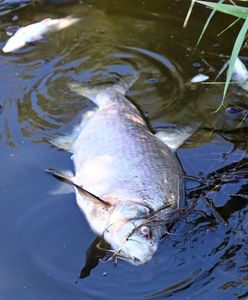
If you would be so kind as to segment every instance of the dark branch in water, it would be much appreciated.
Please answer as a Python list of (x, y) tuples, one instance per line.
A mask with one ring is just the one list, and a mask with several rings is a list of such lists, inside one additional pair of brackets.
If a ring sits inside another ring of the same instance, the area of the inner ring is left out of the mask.
[(209, 197), (206, 197), (204, 198), (206, 202), (210, 207), (211, 208), (216, 219), (223, 223), (223, 224), (227, 225), (227, 221), (221, 216), (217, 209), (213, 200), (208, 198)]
[(205, 193), (207, 192), (216, 191), (221, 185), (229, 183), (234, 183), (238, 182), (238, 180), (243, 178), (248, 177), (248, 158), (244, 158), (240, 160), (240, 161), (232, 163), (217, 170), (213, 172), (212, 172), (205, 177), (201, 173), (198, 181), (202, 183), (199, 187), (189, 190), (188, 197), (192, 199), (193, 198), (197, 198), (201, 196)]
[(248, 200), (248, 195), (240, 194), (230, 194), (230, 196), (235, 197), (240, 197), (245, 199)]
[[(237, 183), (241, 179), (248, 178), (248, 158), (244, 158), (239, 161), (232, 163), (217, 170), (205, 176), (201, 173), (198, 179), (199, 186), (188, 191), (188, 199), (192, 199), (192, 202), (190, 206), (176, 210), (170, 213), (170, 217), (167, 222), (164, 222), (163, 225), (167, 228), (162, 235), (162, 239), (170, 234), (173, 227), (175, 225), (179, 222), (184, 219), (189, 215), (193, 213), (199, 214), (205, 218), (206, 214), (201, 211), (195, 209), (199, 199), (202, 198), (211, 210), (213, 215), (217, 221), (227, 225), (228, 216), (227, 212), (230, 211), (224, 207), (218, 207), (217, 208), (212, 198), (208, 197), (208, 193), (212, 193), (217, 191), (221, 189), (223, 185), (231, 183)], [(239, 197), (247, 200), (248, 198), (245, 193), (240, 191), (239, 193), (229, 195), (232, 197)]]
[[(248, 178), (248, 158), (243, 158), (236, 162), (231, 163), (219, 169), (218, 169), (204, 177), (203, 174), (200, 174), (199, 182), (201, 182), (199, 186), (188, 191), (188, 198), (195, 200), (201, 197), (211, 209), (213, 214), (217, 221), (220, 221), (226, 225), (227, 225), (227, 216), (223, 217), (226, 215), (225, 210), (219, 207), (216, 207), (214, 202), (211, 198), (207, 196), (209, 193), (213, 193), (219, 191), (224, 185), (229, 184), (234, 184), (238, 183), (241, 179)], [(241, 194), (241, 197), (244, 198), (242, 193), (229, 196), (233, 197), (239, 197), (239, 194)]]

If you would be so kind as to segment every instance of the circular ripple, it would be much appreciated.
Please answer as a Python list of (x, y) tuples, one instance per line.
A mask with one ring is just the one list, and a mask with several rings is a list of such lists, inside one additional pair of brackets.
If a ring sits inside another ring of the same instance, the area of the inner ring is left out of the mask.
[(25, 64), (25, 72), (20, 66), (19, 78), (22, 79), (22, 86), (23, 96), (17, 103), (17, 111), (20, 130), (23, 136), (29, 137), (34, 136), (33, 140), (38, 140), (48, 133), (58, 134), (72, 126), (84, 111), (94, 106), (90, 101), (71, 92), (68, 85), (69, 82), (74, 81), (88, 83), (92, 85), (107, 82), (118, 82), (119, 77), (130, 77), (137, 73), (139, 74), (138, 80), (128, 93), (131, 98), (141, 109), (151, 121), (156, 121), (160, 118), (166, 119), (167, 116), (171, 116), (173, 111), (178, 110), (178, 105), (182, 105), (185, 90), (184, 83), (177, 65), (165, 57), (156, 53), (141, 48), (129, 47), (120, 47), (121, 51), (111, 51), (109, 45), (101, 46), (101, 54), (96, 60), (94, 57), (95, 52), (100, 50), (100, 44), (98, 47), (94, 47), (93, 53), (89, 52), (86, 56), (78, 59), (67, 61), (68, 52), (64, 56), (58, 56), (50, 61), (44, 60), (35, 60)]

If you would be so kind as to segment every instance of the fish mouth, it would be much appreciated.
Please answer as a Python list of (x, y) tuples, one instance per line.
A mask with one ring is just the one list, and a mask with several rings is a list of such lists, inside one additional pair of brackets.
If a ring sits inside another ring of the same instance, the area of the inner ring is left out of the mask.
[(151, 258), (144, 260), (142, 260), (134, 256), (132, 258), (131, 256), (129, 257), (124, 259), (124, 260), (129, 262), (134, 265), (138, 266), (139, 265), (143, 265), (147, 263)]
[(119, 252), (120, 253), (115, 253), (108, 258), (107, 259), (106, 261), (114, 261), (116, 264), (118, 259), (129, 262), (130, 263), (134, 265), (141, 265), (146, 263), (151, 259), (148, 259), (144, 261), (134, 256), (129, 256)]
[(119, 255), (115, 258), (118, 258), (122, 260), (127, 261), (135, 265), (141, 265), (145, 263), (145, 262), (142, 261), (136, 257), (132, 256), (134, 257), (130, 256)]

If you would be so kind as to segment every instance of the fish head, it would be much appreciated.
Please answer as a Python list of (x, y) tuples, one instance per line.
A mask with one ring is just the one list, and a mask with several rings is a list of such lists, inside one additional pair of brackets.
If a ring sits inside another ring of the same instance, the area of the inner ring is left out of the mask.
[(153, 222), (149, 221), (150, 212), (148, 207), (142, 205), (136, 204), (127, 205), (123, 204), (116, 207), (111, 216), (109, 224), (104, 232), (104, 238), (111, 246), (114, 253), (113, 258), (119, 258), (127, 261), (134, 265), (141, 265), (146, 263), (151, 260), (158, 247), (158, 243), (161, 236), (161, 229), (159, 225)]
[(8, 53), (19, 49), (25, 46), (25, 39), (23, 39), (22, 35), (17, 34), (13, 36), (7, 41), (7, 42), (5, 46), (4, 46), (2, 50), (4, 53)]

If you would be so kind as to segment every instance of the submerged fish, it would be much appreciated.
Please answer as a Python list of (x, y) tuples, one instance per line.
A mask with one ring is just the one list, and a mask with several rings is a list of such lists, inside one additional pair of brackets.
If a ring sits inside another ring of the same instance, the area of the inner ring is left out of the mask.
[(136, 79), (129, 82), (123, 79), (117, 84), (90, 88), (76, 84), (71, 85), (72, 90), (92, 100), (98, 108), (91, 117), (83, 121), (71, 137), (58, 138), (53, 144), (73, 152), (72, 158), (75, 169), (75, 176), (52, 169), (47, 170), (56, 177), (75, 186), (77, 204), (86, 217), (93, 231), (104, 238), (111, 246), (113, 250), (113, 257), (124, 259), (135, 265), (143, 264), (149, 261), (157, 249), (159, 240), (164, 229), (163, 225), (167, 219), (170, 212), (178, 208), (184, 187), (183, 171), (174, 151), (179, 146), (192, 134), (192, 128), (184, 127), (182, 136), (180, 132), (159, 132), (157, 136), (152, 133), (139, 111), (125, 96), (128, 89)]
[(6, 44), (3, 48), (2, 51), (6, 53), (8, 53), (19, 49), (23, 47), (28, 43), (34, 42), (43, 39), (45, 34), (51, 32), (60, 30), (70, 26), (71, 25), (77, 22), (80, 19), (69, 16), (64, 18), (56, 19), (47, 18), (39, 22), (23, 27), (19, 28), (14, 35), (10, 38), (9, 39)]
[(237, 57), (237, 58), (235, 62), (233, 71), (232, 76), (232, 78), (238, 86), (239, 86), (247, 92), (248, 92), (248, 72), (246, 67), (242, 61)]

